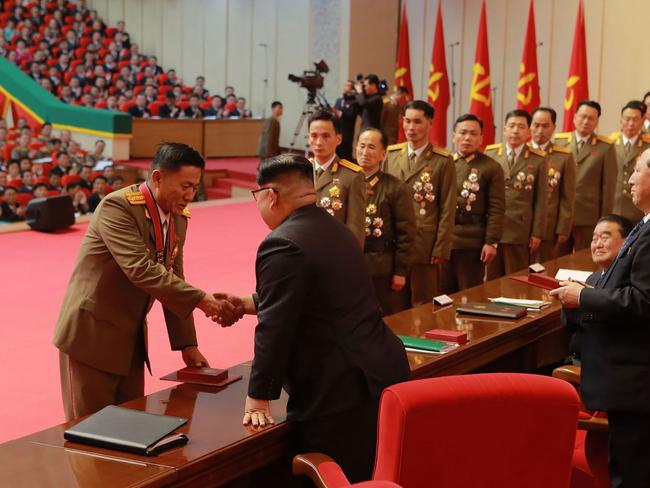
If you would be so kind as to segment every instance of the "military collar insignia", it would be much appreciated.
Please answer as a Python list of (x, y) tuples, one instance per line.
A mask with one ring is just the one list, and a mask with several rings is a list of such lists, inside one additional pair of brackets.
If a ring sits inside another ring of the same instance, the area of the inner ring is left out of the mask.
[(185, 207), (182, 212), (182, 215), (186, 217), (187, 218), (191, 218), (191, 213), (188, 207)]

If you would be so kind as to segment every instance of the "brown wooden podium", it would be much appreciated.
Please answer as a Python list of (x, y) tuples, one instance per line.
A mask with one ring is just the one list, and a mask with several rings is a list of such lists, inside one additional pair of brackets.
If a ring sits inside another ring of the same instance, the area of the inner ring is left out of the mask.
[[(290, 428), (285, 422), (286, 395), (271, 404), (276, 422), (275, 426), (259, 431), (241, 424), (250, 366), (247, 362), (231, 369), (232, 374), (242, 374), (243, 379), (222, 389), (185, 384), (175, 386), (125, 404), (126, 407), (189, 418), (189, 423), (179, 430), (189, 435), (190, 443), (155, 457), (147, 457), (65, 442), (62, 433), (71, 424), (64, 424), (0, 445), (0, 479), (9, 486), (149, 487), (168, 486), (225, 486), (238, 487), (291, 486), (293, 482), (289, 473), (289, 452)], [(423, 337), (425, 331), (434, 328), (466, 330), (470, 341), (446, 355), (408, 353), (413, 378), (487, 371), (532, 371), (538, 367), (561, 360), (568, 353), (568, 338), (560, 322), (560, 305), (556, 301), (549, 308), (518, 320), (507, 320), (457, 315), (453, 305), (444, 308), (425, 305), (387, 317), (386, 321), (396, 333)], [(548, 300), (547, 291), (505, 277), (453, 295), (455, 304), (501, 296)], [(574, 256), (567, 256), (546, 264), (548, 274), (554, 275), (558, 268), (595, 269), (586, 250)]]

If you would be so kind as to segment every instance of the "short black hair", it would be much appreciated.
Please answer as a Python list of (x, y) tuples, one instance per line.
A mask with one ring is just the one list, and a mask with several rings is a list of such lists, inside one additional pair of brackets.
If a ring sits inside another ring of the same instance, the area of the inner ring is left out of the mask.
[(108, 179), (102, 175), (97, 175), (96, 177), (92, 179), (93, 184), (96, 180), (100, 179), (104, 180), (105, 183), (108, 183)]
[(150, 174), (155, 169), (159, 169), (165, 171), (178, 171), (183, 166), (193, 166), (205, 170), (205, 162), (201, 155), (193, 148), (186, 144), (173, 142), (171, 143), (162, 143), (158, 145), (156, 153), (150, 167)]
[(117, 181), (124, 181), (124, 178), (122, 176), (118, 175), (117, 175), (112, 178), (113, 183)]
[(199, 95), (194, 93), (192, 94), (191, 94), (189, 98), (192, 99), (200, 99)]
[(598, 111), (598, 116), (600, 117), (602, 112), (601, 105), (597, 102), (592, 100), (586, 99), (584, 99), (579, 102), (576, 108), (576, 113), (581, 107), (581, 106), (585, 105), (594, 109)]
[(37, 183), (33, 186), (33, 191), (40, 187), (46, 187), (47, 189), (47, 185), (45, 183), (41, 182)]
[(409, 95), (409, 91), (407, 87), (403, 86), (398, 86), (396, 90), (398, 92), (407, 95)]
[(375, 74), (368, 74), (365, 78), (366, 82), (372, 84), (379, 85), (380, 81), (378, 76)]
[(603, 222), (611, 222), (617, 224), (622, 237), (626, 238), (631, 231), (632, 231), (634, 226), (630, 220), (620, 215), (616, 214), (606, 214), (598, 219), (596, 224)]
[(282, 102), (278, 101), (273, 101), (271, 105), (271, 108), (276, 108), (278, 106), (283, 106)]
[(423, 112), (426, 118), (433, 119), (435, 113), (434, 108), (430, 104), (425, 101), (421, 100), (412, 100), (407, 103), (404, 109), (404, 113), (409, 109), (419, 110)]
[(81, 186), (79, 181), (73, 181), (75, 182), (68, 183), (66, 186), (66, 190), (68, 190), (68, 191), (74, 188), (75, 187), (79, 187)]
[(644, 100), (649, 97), (650, 97), (650, 91), (649, 91), (645, 93), (643, 97), (643, 101)]
[(303, 156), (292, 154), (283, 154), (262, 160), (257, 170), (257, 183), (260, 187), (274, 180), (281, 174), (293, 173), (297, 173), (301, 179), (307, 180), (313, 184), (313, 164)]
[(387, 148), (388, 144), (388, 140), (386, 135), (385, 132), (377, 128), (372, 127), (368, 127), (364, 129), (363, 129), (360, 134), (359, 136), (366, 132), (374, 132), (379, 134), (382, 145), (384, 149)]
[(638, 100), (630, 100), (621, 110), (621, 116), (625, 110), (630, 109), (637, 110), (641, 112), (642, 117), (645, 116), (647, 109), (646, 104)]
[(531, 119), (538, 111), (550, 113), (549, 114), (550, 116), (553, 124), (556, 125), (557, 115), (556, 111), (553, 108), (541, 106), (533, 110), (531, 114)]
[(328, 111), (320, 110), (315, 112), (309, 117), (308, 122), (308, 130), (312, 123), (316, 121), (328, 121), (332, 123), (334, 127), (336, 134), (341, 134), (341, 126), (340, 119), (336, 115)]
[(513, 117), (524, 117), (526, 120), (529, 127), (530, 127), (532, 120), (531, 114), (527, 111), (522, 109), (516, 109), (508, 112), (505, 117), (504, 123), (506, 123), (507, 125), (508, 120)]
[(479, 117), (474, 114), (467, 113), (462, 115), (458, 117), (454, 123), (453, 130), (455, 132), (457, 125), (463, 122), (468, 121), (473, 121), (478, 123), (482, 133), (483, 129), (483, 122)]

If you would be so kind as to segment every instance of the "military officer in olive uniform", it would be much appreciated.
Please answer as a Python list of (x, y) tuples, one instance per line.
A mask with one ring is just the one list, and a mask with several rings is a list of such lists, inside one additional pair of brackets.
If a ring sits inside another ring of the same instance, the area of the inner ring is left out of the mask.
[(622, 131), (613, 133), (610, 137), (614, 141), (617, 163), (618, 176), (616, 186), (614, 206), (613, 212), (626, 218), (635, 223), (642, 219), (644, 215), (632, 202), (630, 191), (629, 179), (634, 169), (637, 157), (650, 147), (650, 135), (642, 132), (644, 118), (646, 111), (646, 105), (639, 101), (630, 101), (622, 108), (620, 125)]
[(434, 108), (423, 100), (410, 101), (406, 106), (403, 118), (403, 126), (408, 142), (389, 146), (386, 164), (386, 171), (406, 183), (409, 188), (416, 219), (416, 236), (413, 248), (412, 264), (410, 277), (411, 303), (414, 306), (430, 302), (439, 291), (439, 263), (450, 258), (455, 214), (455, 184), (456, 179), (454, 163), (449, 150), (432, 146), (428, 139), (428, 134), (434, 114)]
[(364, 131), (359, 137), (356, 150), (357, 160), (362, 167), (366, 178), (366, 189), (367, 193), (365, 227), (366, 231), (364, 253), (383, 315), (395, 313), (410, 307), (410, 298), (407, 292), (406, 279), (410, 271), (412, 246), (415, 239), (415, 216), (412, 210), (411, 197), (408, 187), (397, 178), (380, 170), (380, 166), (386, 155), (386, 135), (377, 129), (371, 128)]
[(540, 107), (533, 111), (531, 129), (532, 137), (531, 146), (545, 152), (547, 156), (548, 180), (547, 220), (544, 235), (537, 254), (532, 257), (533, 261), (544, 262), (558, 257), (559, 248), (568, 241), (572, 225), (575, 200), (575, 185), (576, 169), (572, 154), (568, 148), (551, 144), (551, 138), (556, 126), (556, 112), (552, 108)]
[(595, 133), (602, 108), (596, 101), (584, 100), (579, 103), (574, 118), (575, 132), (559, 133), (554, 136), (554, 140), (557, 145), (570, 148), (576, 164), (576, 192), (573, 225), (569, 241), (560, 247), (560, 254), (584, 249), (590, 246), (594, 227), (600, 216), (611, 213), (613, 209), (617, 176), (617, 168), (615, 148), (610, 139)]
[(336, 153), (336, 147), (341, 143), (340, 121), (332, 112), (319, 111), (310, 116), (308, 124), (310, 147), (314, 154), (315, 180), (315, 189), (317, 193), (317, 205), (326, 209), (328, 213), (346, 225), (354, 233), (362, 248), (365, 238), (365, 180), (361, 167), (344, 159), (339, 159)]
[(491, 263), (496, 256), (498, 244), (502, 237), (505, 206), (505, 184), (503, 170), (500, 164), (481, 152), (483, 123), (475, 114), (464, 114), (456, 120), (452, 136), (457, 150), (454, 156), (457, 180), (456, 204), (456, 214), (451, 259), (442, 265), (441, 289), (442, 293), (451, 293), (482, 284), (485, 272), (485, 265)]
[(506, 115), (504, 130), (505, 144), (494, 144), (486, 148), (486, 154), (499, 162), (504, 170), (505, 184), (506, 206), (503, 235), (497, 251), (497, 257), (487, 268), (487, 280), (493, 279), (509, 274), (527, 267), (530, 261), (530, 255), (537, 251), (545, 231), (546, 221), (547, 183), (546, 155), (543, 151), (526, 146), (526, 142), (529, 138), (531, 117), (526, 110), (513, 110)]

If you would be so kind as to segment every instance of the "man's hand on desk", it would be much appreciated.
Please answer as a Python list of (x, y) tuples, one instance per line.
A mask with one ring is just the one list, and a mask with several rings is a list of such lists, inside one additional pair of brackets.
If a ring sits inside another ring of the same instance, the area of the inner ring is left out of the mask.
[(269, 424), (274, 424), (275, 422), (270, 412), (270, 402), (267, 400), (261, 400), (252, 398), (247, 395), (245, 405), (245, 413), (243, 419), (243, 425), (248, 425), (252, 424), (253, 427), (263, 427)]
[(578, 308), (580, 305), (580, 292), (587, 286), (581, 283), (573, 281), (562, 281), (560, 283), (561, 287), (553, 290), (548, 294), (560, 300), (564, 308)]
[(192, 367), (209, 367), (209, 364), (206, 358), (202, 355), (197, 346), (187, 346), (182, 351), (182, 356), (183, 360), (187, 366)]

